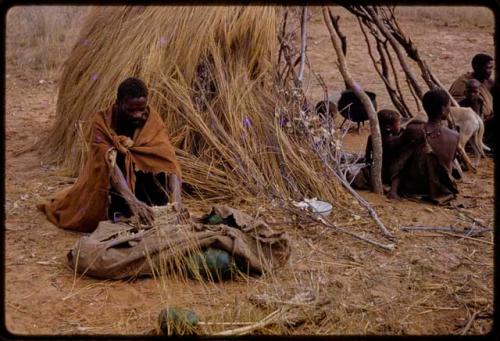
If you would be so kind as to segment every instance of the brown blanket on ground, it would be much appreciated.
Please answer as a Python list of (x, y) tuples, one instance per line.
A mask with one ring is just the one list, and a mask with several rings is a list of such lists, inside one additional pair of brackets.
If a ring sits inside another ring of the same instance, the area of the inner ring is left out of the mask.
[[(465, 98), (466, 88), (466, 84), (469, 80), (473, 78), (471, 71), (459, 77), (451, 86), (449, 91), (452, 96), (459, 102)], [(481, 83), (479, 90), (480, 96), (483, 100), (483, 110), (482, 115), (486, 118), (492, 114), (493, 110), (493, 97), (490, 91), (484, 83)]]
[(71, 187), (61, 190), (48, 202), (38, 206), (52, 223), (62, 228), (86, 232), (94, 231), (99, 222), (107, 219), (108, 193), (110, 186), (110, 174), (111, 168), (108, 162), (108, 153), (114, 150), (125, 155), (125, 169), (122, 170), (129, 187), (133, 192), (135, 188), (135, 172), (139, 170), (146, 172), (160, 173), (158, 172), (175, 173), (181, 178), (180, 168), (176, 160), (174, 149), (167, 136), (164, 123), (156, 111), (148, 107), (148, 117), (143, 127), (137, 130), (132, 141), (127, 136), (118, 135), (111, 127), (112, 107), (97, 113), (92, 128), (90, 148), (88, 159), (75, 183)]
[[(290, 254), (289, 242), (284, 233), (274, 231), (263, 221), (254, 219), (241, 211), (225, 206), (215, 206), (210, 214), (190, 224), (181, 225), (174, 223), (172, 218), (169, 223), (161, 222), (146, 230), (139, 230), (132, 226), (121, 223), (114, 224), (108, 221), (101, 222), (97, 228), (91, 235), (82, 237), (78, 240), (68, 254), (69, 265), (79, 273), (106, 279), (120, 279), (145, 275), (164, 274), (170, 270), (177, 270), (182, 272), (188, 256), (210, 246), (227, 251), (242, 263), (244, 272), (260, 274), (284, 265)], [(216, 225), (207, 224), (215, 213), (225, 221)]]
[(400, 176), (399, 192), (402, 196), (426, 199), (438, 204), (442, 204), (454, 198), (458, 191), (455, 181), (452, 177), (451, 172), (439, 159), (428, 142), (424, 130), (424, 123), (418, 122), (412, 124), (412, 129), (408, 129), (399, 141), (400, 143), (389, 167), (390, 178), (392, 179), (398, 175)]

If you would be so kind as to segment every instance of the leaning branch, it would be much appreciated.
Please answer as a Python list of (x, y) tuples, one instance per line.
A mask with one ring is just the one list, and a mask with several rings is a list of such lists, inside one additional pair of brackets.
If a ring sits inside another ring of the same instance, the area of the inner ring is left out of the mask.
[(423, 94), (422, 90), (418, 84), (415, 76), (408, 64), (407, 64), (402, 51), (397, 41), (391, 33), (382, 22), (377, 14), (374, 9), (370, 6), (364, 6), (365, 10), (369, 13), (373, 22), (384, 36), (386, 37), (393, 48), (403, 69), (419, 98), (422, 98)]
[(325, 7), (323, 7), (323, 14), (325, 23), (329, 31), (332, 43), (337, 54), (339, 70), (348, 86), (352, 90), (362, 103), (368, 115), (370, 124), (372, 142), (373, 144), (373, 162), (371, 168), (371, 182), (373, 191), (378, 194), (383, 194), (383, 189), (381, 176), (382, 170), (382, 148), (381, 135), (377, 117), (375, 110), (371, 101), (358, 83), (354, 81), (349, 72), (346, 63), (339, 38), (332, 25), (330, 17), (329, 10)]
[(394, 240), (395, 237), (387, 230), (385, 226), (381, 221), (376, 212), (367, 201), (356, 192), (345, 178), (341, 177), (336, 171), (334, 174), (337, 178), (344, 186), (358, 201), (368, 212), (372, 218), (376, 223), (380, 229), (383, 235), (390, 240)]
[[(383, 50), (382, 43), (378, 37), (375, 37), (377, 46), (377, 50), (379, 54), (380, 58), (380, 68), (379, 63), (375, 58), (368, 35), (365, 30), (364, 25), (368, 24), (363, 24), (360, 18), (357, 18), (359, 26), (363, 34), (365, 41), (367, 45), (369, 55), (373, 65), (377, 73), (384, 83), (388, 92), (392, 102), (401, 113), (405, 117), (410, 117), (411, 115), (408, 109), (405, 104), (399, 87), (396, 82), (397, 89), (400, 93), (396, 92), (395, 86), (392, 83), (389, 77), (389, 70), (387, 60)], [(395, 80), (397, 80), (397, 76), (395, 72)]]
[(304, 6), (302, 11), (301, 30), (301, 41), (300, 58), (300, 62), (299, 73), (298, 78), (302, 85), (303, 79), (304, 68), (305, 62), (305, 53), (306, 49), (307, 33), (307, 6)]

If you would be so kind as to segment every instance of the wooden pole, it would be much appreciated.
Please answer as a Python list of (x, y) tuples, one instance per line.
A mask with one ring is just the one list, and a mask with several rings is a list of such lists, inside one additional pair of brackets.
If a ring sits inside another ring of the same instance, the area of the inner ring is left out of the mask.
[(325, 23), (329, 31), (332, 43), (337, 54), (339, 70), (346, 83), (359, 99), (363, 105), (369, 117), (371, 136), (373, 148), (373, 160), (371, 168), (371, 181), (373, 193), (383, 194), (382, 177), (382, 145), (380, 129), (376, 112), (370, 99), (358, 83), (354, 81), (349, 72), (341, 46), (340, 40), (336, 33), (330, 20), (329, 10), (323, 6), (323, 14)]

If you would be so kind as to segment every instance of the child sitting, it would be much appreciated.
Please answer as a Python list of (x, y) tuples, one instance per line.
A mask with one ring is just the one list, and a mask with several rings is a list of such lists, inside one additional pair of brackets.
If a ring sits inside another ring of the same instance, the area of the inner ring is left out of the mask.
[[(384, 185), (384, 190), (388, 192), (391, 180), (389, 176), (388, 167), (390, 165), (394, 149), (398, 143), (400, 130), (401, 116), (397, 111), (386, 109), (382, 109), (377, 113), (382, 141), (382, 181)], [(350, 175), (352, 179), (352, 187), (358, 189), (371, 189), (371, 166), (373, 159), (372, 137), (370, 135), (367, 140), (365, 156), (365, 166), (359, 170), (359, 173)]]

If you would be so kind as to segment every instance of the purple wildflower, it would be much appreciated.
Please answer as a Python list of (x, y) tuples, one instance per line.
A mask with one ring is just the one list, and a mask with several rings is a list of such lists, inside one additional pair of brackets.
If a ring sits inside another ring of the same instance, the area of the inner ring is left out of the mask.
[(87, 46), (87, 47), (91, 45), (91, 41), (89, 39), (85, 39), (82, 43), (82, 45)]
[(99, 78), (97, 74), (94, 74), (91, 76), (91, 80), (95, 81)]
[(245, 128), (249, 128), (251, 125), (251, 120), (247, 117), (245, 117), (243, 121), (243, 127)]
[(160, 46), (164, 46), (166, 43), (166, 38), (163, 36), (161, 36), (159, 40), (159, 44)]
[(280, 118), (280, 126), (283, 127), (287, 124), (289, 120), (286, 117), (282, 116)]

